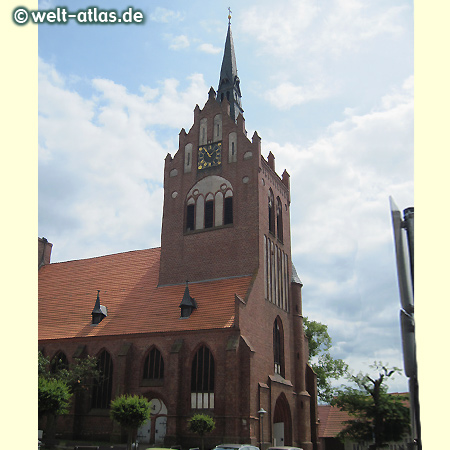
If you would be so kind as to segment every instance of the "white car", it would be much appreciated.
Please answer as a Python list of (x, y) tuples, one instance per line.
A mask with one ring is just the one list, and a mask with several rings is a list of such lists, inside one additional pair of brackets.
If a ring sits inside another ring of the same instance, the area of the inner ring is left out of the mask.
[(216, 446), (214, 450), (260, 450), (259, 448), (248, 444), (223, 444)]

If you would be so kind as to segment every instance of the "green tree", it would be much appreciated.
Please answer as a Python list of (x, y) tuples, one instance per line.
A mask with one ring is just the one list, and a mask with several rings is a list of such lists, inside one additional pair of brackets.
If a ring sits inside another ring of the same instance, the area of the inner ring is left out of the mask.
[(213, 418), (208, 415), (204, 414), (195, 414), (189, 421), (189, 430), (197, 434), (201, 437), (201, 450), (205, 449), (204, 448), (204, 435), (214, 430), (215, 428), (215, 422)]
[(40, 418), (51, 415), (56, 416), (67, 413), (70, 402), (70, 399), (72, 395), (66, 383), (61, 380), (58, 380), (49, 378), (39, 377), (38, 380), (38, 414)]
[(309, 355), (309, 363), (317, 376), (317, 382), (318, 398), (323, 401), (328, 403), (332, 400), (334, 392), (331, 383), (331, 379), (338, 379), (346, 374), (349, 366), (341, 359), (334, 359), (329, 352), (332, 345), (332, 340), (328, 333), (328, 326), (321, 323), (314, 321), (304, 317), (303, 321), (305, 334), (308, 339)]
[(81, 359), (77, 359), (69, 366), (62, 361), (53, 360), (50, 362), (48, 358), (44, 357), (42, 353), (38, 351), (38, 409), (40, 422), (40, 426), (43, 426), (42, 418), (46, 417), (45, 428), (47, 438), (54, 438), (58, 416), (67, 413), (69, 408), (73, 393), (78, 393), (89, 388), (89, 384), (98, 372), (96, 367), (97, 363), (97, 359), (93, 357), (89, 357)]
[(122, 395), (117, 397), (111, 402), (110, 413), (110, 417), (126, 429), (128, 434), (127, 445), (127, 449), (131, 450), (132, 441), (137, 431), (138, 427), (150, 418), (150, 411), (151, 403), (145, 397), (134, 395)]
[(409, 409), (403, 404), (408, 397), (390, 394), (387, 391), (386, 381), (397, 373), (402, 372), (397, 368), (388, 368), (380, 362), (369, 366), (378, 372), (378, 378), (372, 377), (367, 374), (360, 373), (355, 376), (349, 375), (348, 378), (356, 384), (356, 388), (349, 386), (344, 387), (332, 403), (356, 418), (346, 421), (347, 426), (337, 436), (342, 439), (348, 438), (355, 441), (373, 441), (371, 449), (381, 448), (391, 441), (399, 441), (410, 428)]
[[(95, 357), (88, 356), (84, 358), (75, 358), (73, 363), (69, 366), (62, 364), (61, 361), (54, 361), (50, 362), (48, 358), (44, 357), (40, 351), (38, 354), (38, 376), (43, 378), (60, 380), (67, 384), (71, 392), (81, 389), (85, 390), (89, 388), (92, 380), (98, 377), (97, 358)], [(52, 368), (52, 362), (53, 364), (53, 371)]]

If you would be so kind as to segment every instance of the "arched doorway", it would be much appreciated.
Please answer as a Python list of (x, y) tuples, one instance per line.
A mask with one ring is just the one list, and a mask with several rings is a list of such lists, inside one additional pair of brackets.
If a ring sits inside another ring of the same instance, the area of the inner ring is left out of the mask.
[(292, 446), (292, 427), (291, 414), (289, 404), (286, 397), (284, 393), (281, 393), (276, 402), (275, 407), (273, 419), (273, 446)]
[(146, 444), (154, 444), (163, 447), (164, 445), (164, 439), (166, 434), (167, 418), (167, 408), (162, 400), (154, 397), (151, 401), (151, 418), (143, 424), (138, 430), (137, 436), (139, 443)]

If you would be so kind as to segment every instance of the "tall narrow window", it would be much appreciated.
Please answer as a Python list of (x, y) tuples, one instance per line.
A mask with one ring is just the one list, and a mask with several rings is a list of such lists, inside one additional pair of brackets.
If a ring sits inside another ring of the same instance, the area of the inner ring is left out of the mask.
[(210, 409), (214, 408), (214, 376), (215, 372), (214, 367), (214, 359), (208, 348), (203, 345), (197, 352), (192, 362), (191, 375), (191, 407), (194, 409)]
[(214, 224), (214, 201), (212, 200), (207, 200), (205, 203), (205, 228), (212, 228)]
[(186, 216), (186, 231), (190, 231), (194, 230), (195, 224), (195, 204), (193, 203), (187, 205)]
[(153, 380), (162, 380), (164, 377), (164, 361), (160, 352), (157, 348), (152, 348), (146, 358), (144, 364), (143, 378)]
[(225, 198), (224, 205), (224, 223), (225, 225), (234, 223), (233, 222), (233, 196), (229, 196)]
[(279, 317), (277, 317), (274, 323), (273, 328), (273, 341), (274, 363), (274, 372), (284, 377), (285, 373), (284, 372), (284, 342), (283, 331), (281, 321)]
[(228, 159), (228, 163), (232, 163), (237, 161), (237, 132), (233, 132), (229, 134)]
[(105, 349), (98, 358), (97, 367), (99, 374), (98, 378), (95, 379), (92, 394), (91, 407), (105, 409), (110, 407), (112, 390), (113, 370), (113, 364), (109, 353)]
[(268, 207), (269, 227), (269, 232), (273, 234), (275, 234), (275, 224), (274, 203), (274, 197), (273, 193), (271, 189), (269, 189), (268, 203)]
[(276, 213), (277, 231), (277, 237), (280, 242), (283, 242), (283, 231), (282, 210), (282, 203), (279, 197), (277, 197)]

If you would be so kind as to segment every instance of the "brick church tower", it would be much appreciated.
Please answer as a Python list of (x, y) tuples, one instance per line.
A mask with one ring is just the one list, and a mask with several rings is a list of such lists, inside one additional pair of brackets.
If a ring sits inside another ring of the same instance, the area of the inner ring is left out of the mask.
[(318, 450), (316, 377), (308, 363), (308, 346), (303, 329), (301, 282), (292, 264), (290, 225), (290, 186), (288, 173), (276, 174), (274, 154), (262, 157), (260, 136), (255, 132), (249, 140), (246, 131), (231, 28), (229, 23), (217, 92), (211, 87), (206, 105), (195, 107), (193, 124), (189, 131), (180, 130), (178, 149), (174, 156), (166, 155), (164, 172), (164, 203), (160, 247), (50, 264), (51, 244), (42, 238), (39, 243), (39, 350), (54, 363), (62, 361), (68, 367), (88, 355), (97, 357), (100, 375), (91, 388), (77, 394), (69, 414), (58, 422), (57, 432), (66, 437), (118, 441), (124, 438), (124, 430), (110, 420), (109, 409), (112, 398), (128, 393), (141, 395), (152, 401), (152, 417), (137, 431), (141, 445), (198, 447), (198, 437), (188, 429), (189, 419), (198, 411), (214, 417), (217, 428), (204, 439), (207, 449), (224, 442), (253, 444), (265, 449), (271, 445), (297, 446), (307, 450)]
[(231, 27), (229, 22), (217, 94), (211, 86), (208, 99), (202, 110), (197, 104), (194, 111), (194, 122), (188, 133), (183, 128), (179, 135), (179, 148), (173, 158), (169, 153), (165, 159), (164, 182), (164, 203), (162, 227), (159, 286), (180, 284), (187, 280), (192, 283), (252, 276), (252, 286), (245, 298), (239, 299), (234, 326), (239, 329), (243, 341), (249, 345), (252, 363), (248, 373), (250, 386), (250, 410), (257, 411), (263, 406), (268, 410), (272, 426), (266, 430), (266, 440), (273, 443), (291, 445), (295, 442), (305, 449), (311, 449), (316, 441), (316, 397), (315, 376), (308, 365), (308, 347), (303, 331), (301, 291), (302, 284), (291, 262), (290, 211), (290, 177), (286, 170), (279, 176), (275, 170), (275, 156), (270, 152), (266, 160), (261, 153), (261, 139), (255, 131), (250, 141), (246, 133)]

